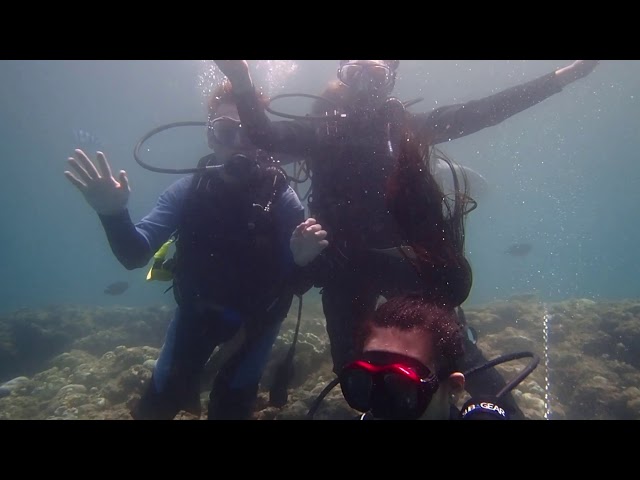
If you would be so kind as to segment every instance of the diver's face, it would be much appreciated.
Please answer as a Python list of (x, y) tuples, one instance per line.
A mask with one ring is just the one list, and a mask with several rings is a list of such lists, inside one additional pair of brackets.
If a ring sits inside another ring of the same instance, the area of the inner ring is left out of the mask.
[(237, 166), (243, 171), (232, 174), (224, 168), (220, 173), (220, 178), (226, 183), (231, 185), (246, 186), (250, 178), (249, 173), (244, 172), (244, 168), (250, 169), (250, 164), (242, 166), (244, 162), (236, 158), (231, 160), (233, 156), (243, 155), (245, 160), (255, 158), (257, 148), (249, 140), (241, 125), (237, 109), (234, 104), (223, 104), (218, 107), (217, 111), (211, 114), (208, 125), (207, 135), (209, 147), (215, 152), (217, 163)]
[[(435, 340), (434, 333), (418, 329), (403, 330), (393, 327), (385, 327), (373, 326), (368, 337), (365, 341), (363, 350), (364, 354), (371, 351), (386, 352), (407, 356), (423, 364), (432, 372), (436, 372), (436, 363)], [(426, 409), (421, 416), (421, 420), (445, 420), (449, 418), (451, 401), (451, 396), (463, 392), (465, 380), (463, 373), (455, 372), (448, 378), (440, 382), (438, 388), (433, 395)]]
[(211, 149), (215, 152), (217, 158), (221, 163), (225, 163), (235, 154), (243, 154), (249, 156), (255, 155), (256, 148), (250, 141), (242, 128), (236, 106), (232, 104), (221, 104), (217, 110), (211, 114), (207, 132), (208, 144)]
[(363, 104), (377, 104), (384, 100), (393, 88), (395, 79), (395, 73), (384, 60), (350, 60), (342, 63), (338, 71), (338, 77), (341, 82), (348, 87), (349, 96), (354, 103)]
[(373, 325), (371, 328), (369, 335), (365, 341), (363, 351), (382, 351), (405, 355), (413, 358), (435, 371), (433, 367), (435, 356), (433, 349), (434, 340), (432, 332), (416, 329), (404, 330), (394, 327), (381, 327)]

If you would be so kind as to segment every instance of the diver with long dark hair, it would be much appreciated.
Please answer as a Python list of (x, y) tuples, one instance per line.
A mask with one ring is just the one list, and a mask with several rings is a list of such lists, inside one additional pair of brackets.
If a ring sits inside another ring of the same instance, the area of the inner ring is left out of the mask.
[[(411, 102), (403, 102), (392, 96), (400, 60), (341, 60), (337, 72), (337, 80), (320, 97), (309, 115), (282, 121), (271, 120), (266, 113), (275, 111), (259, 103), (246, 60), (216, 60), (217, 65), (233, 84), (241, 121), (252, 142), (270, 152), (282, 152), (306, 158), (312, 186), (309, 208), (311, 215), (326, 230), (329, 246), (310, 264), (316, 271), (316, 286), (322, 287), (322, 298), (335, 374), (354, 358), (356, 331), (365, 318), (371, 314), (380, 298), (416, 290), (419, 286), (402, 247), (405, 241), (390, 210), (388, 200), (389, 177), (394, 170), (403, 141), (407, 122), (422, 156), (431, 155), (436, 146), (498, 124), (560, 92), (569, 84), (589, 74), (599, 61), (581, 60), (533, 80), (478, 100), (437, 108), (431, 112), (414, 114), (408, 111)], [(495, 390), (506, 383), (494, 368), (477, 375), (467, 386), (471, 393), (477, 388)], [(475, 343), (472, 329), (468, 329), (466, 358), (471, 365), (484, 358)], [(398, 212), (417, 222), (432, 222), (431, 218), (415, 216), (424, 206), (411, 205), (413, 212)], [(511, 399), (509, 407), (518, 414), (520, 408)], [(468, 187), (462, 178), (458, 190), (464, 193)], [(468, 292), (460, 285), (459, 297), (465, 299)], [(451, 168), (455, 177), (459, 169)]]

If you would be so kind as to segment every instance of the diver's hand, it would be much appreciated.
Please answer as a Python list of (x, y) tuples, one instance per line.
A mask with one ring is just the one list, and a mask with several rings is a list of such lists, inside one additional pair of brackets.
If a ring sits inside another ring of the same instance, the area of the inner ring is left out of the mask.
[(327, 233), (317, 221), (313, 218), (309, 218), (297, 226), (292, 235), (290, 241), (290, 248), (294, 258), (295, 263), (299, 266), (305, 266), (314, 260), (329, 244), (326, 239)]
[(98, 169), (82, 150), (76, 148), (75, 152), (76, 158), (69, 157), (68, 162), (75, 171), (77, 176), (70, 171), (64, 171), (65, 176), (84, 196), (89, 205), (100, 215), (112, 215), (122, 211), (127, 207), (130, 191), (128, 179), (124, 170), (119, 171), (119, 182), (114, 178), (106, 158), (102, 152), (97, 152)]
[(554, 72), (564, 87), (565, 86), (590, 74), (600, 62), (599, 60), (578, 60), (569, 65)]
[(249, 72), (248, 62), (245, 60), (214, 60), (214, 61), (223, 74), (228, 78), (236, 92), (240, 90), (248, 90), (254, 87), (253, 86)]

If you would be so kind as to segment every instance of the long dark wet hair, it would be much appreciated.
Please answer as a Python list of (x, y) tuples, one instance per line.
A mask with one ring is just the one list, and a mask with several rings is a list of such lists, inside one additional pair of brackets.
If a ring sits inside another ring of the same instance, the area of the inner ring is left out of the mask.
[[(406, 128), (405, 141), (401, 142), (396, 168), (389, 180), (387, 187), (387, 199), (389, 208), (407, 245), (413, 250), (414, 255), (407, 255), (424, 283), (422, 295), (426, 301), (434, 301), (452, 307), (460, 306), (469, 296), (473, 280), (471, 267), (465, 255), (465, 217), (475, 206), (475, 202), (468, 195), (467, 180), (462, 169), (456, 169), (451, 159), (425, 141), (420, 141)], [(431, 172), (431, 162), (441, 159), (450, 166), (456, 188), (452, 197), (444, 194)]]

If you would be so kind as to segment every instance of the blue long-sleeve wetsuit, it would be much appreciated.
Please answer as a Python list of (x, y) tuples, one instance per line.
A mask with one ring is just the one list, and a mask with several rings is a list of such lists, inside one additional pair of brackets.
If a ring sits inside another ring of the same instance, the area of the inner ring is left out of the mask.
[[(133, 414), (135, 418), (173, 418), (181, 409), (199, 413), (200, 379), (206, 363), (215, 348), (233, 337), (247, 320), (243, 314), (230, 307), (214, 314), (201, 312), (187, 305), (178, 305), (167, 332), (166, 338), (155, 368), (151, 384), (141, 403)], [(99, 215), (114, 255), (126, 269), (143, 268), (178, 228), (185, 213), (185, 205), (195, 176), (191, 175), (177, 180), (162, 193), (150, 213), (134, 224), (127, 209), (115, 215)], [(213, 414), (211, 405), (208, 418), (243, 418), (250, 414), (249, 409), (279, 330), (281, 322), (287, 315), (293, 295), (289, 293), (288, 301), (281, 302), (277, 310), (268, 314), (272, 317), (258, 333), (248, 332), (247, 339), (235, 356), (225, 364), (225, 371), (218, 375), (210, 400), (220, 407)], [(275, 198), (272, 209), (278, 242), (280, 275), (291, 276), (295, 266), (289, 247), (289, 239), (296, 226), (304, 220), (304, 208), (294, 191), (287, 186)], [(219, 271), (222, 278), (235, 278), (231, 272)]]

